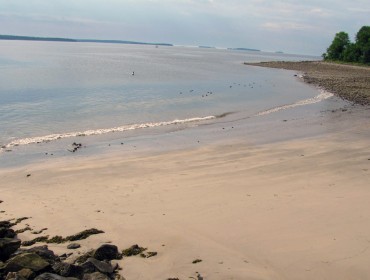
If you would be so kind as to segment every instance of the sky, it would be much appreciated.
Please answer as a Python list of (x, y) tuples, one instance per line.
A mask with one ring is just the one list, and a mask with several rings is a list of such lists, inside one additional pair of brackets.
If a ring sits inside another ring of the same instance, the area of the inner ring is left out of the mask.
[(353, 41), (357, 32), (363, 25), (370, 25), (370, 0), (277, 0), (273, 1), (261, 0), (0, 0), (0, 34), (32, 36), (92, 39), (110, 39), (149, 42), (161, 42), (188, 46), (241, 47), (258, 49), (266, 51), (282, 51), (287, 53), (321, 55), (330, 44), (337, 32), (345, 30)]

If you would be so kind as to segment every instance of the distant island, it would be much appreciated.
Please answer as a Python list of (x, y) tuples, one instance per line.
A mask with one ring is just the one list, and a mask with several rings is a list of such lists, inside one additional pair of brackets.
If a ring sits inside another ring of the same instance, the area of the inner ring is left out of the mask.
[(262, 51), (258, 49), (244, 48), (228, 48), (228, 50), (232, 50), (245, 51), (255, 51), (259, 52)]
[(24, 36), (6, 35), (0, 35), (0, 40), (18, 40), (37, 41), (53, 41), (72, 42), (77, 42), (77, 40), (64, 38), (43, 37), (34, 37)]
[(65, 38), (43, 37), (22, 36), (10, 35), (0, 35), (0, 40), (15, 40), (36, 41), (47, 41), (68, 42), (83, 42), (104, 43), (125, 44), (138, 44), (142, 45), (169, 46), (173, 46), (172, 44), (166, 43), (156, 43), (138, 42), (134, 41), (114, 40), (108, 40), (86, 39), (75, 39)]
[(216, 47), (208, 46), (197, 46), (200, 48), (213, 49)]

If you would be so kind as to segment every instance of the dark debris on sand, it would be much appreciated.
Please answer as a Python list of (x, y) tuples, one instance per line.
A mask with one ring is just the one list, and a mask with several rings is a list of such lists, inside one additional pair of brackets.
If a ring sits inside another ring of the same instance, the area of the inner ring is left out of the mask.
[[(79, 279), (86, 280), (122, 280), (126, 279), (117, 272), (121, 269), (118, 264), (112, 264), (111, 260), (119, 260), (127, 256), (133, 256), (143, 254), (146, 249), (138, 245), (134, 245), (120, 252), (116, 246), (111, 244), (104, 244), (94, 250), (91, 250), (72, 261), (65, 262), (66, 258), (70, 257), (73, 253), (64, 254), (59, 256), (49, 249), (47, 245), (38, 246), (28, 249), (20, 247), (25, 244), (40, 242), (51, 243), (61, 243), (84, 239), (93, 234), (103, 233), (103, 231), (95, 229), (90, 229), (64, 238), (59, 235), (49, 239), (48, 236), (41, 236), (29, 241), (22, 241), (17, 238), (17, 233), (11, 228), (26, 218), (17, 219), (15, 223), (10, 221), (0, 221), (0, 279), (11, 280), (75, 280)], [(144, 255), (147, 258), (157, 255), (157, 252), (148, 252)], [(72, 243), (72, 247), (77, 248), (76, 243)]]

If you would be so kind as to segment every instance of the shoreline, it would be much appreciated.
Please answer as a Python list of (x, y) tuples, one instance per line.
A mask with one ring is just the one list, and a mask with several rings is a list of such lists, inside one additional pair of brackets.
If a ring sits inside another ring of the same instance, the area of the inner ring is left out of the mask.
[(246, 62), (243, 64), (250, 66), (256, 66), (281, 69), (298, 71), (303, 73), (303, 79), (306, 83), (315, 85), (328, 91), (333, 93), (342, 98), (355, 103), (363, 105), (370, 105), (370, 67), (349, 65), (326, 62), (318, 61), (304, 61), (298, 62), (276, 61), (270, 62), (250, 63)]
[[(358, 276), (365, 279), (370, 277), (370, 269), (368, 265), (370, 225), (368, 218), (360, 213), (369, 213), (370, 153), (370, 111), (367, 107), (350, 104), (334, 96), (323, 101), (304, 106), (294, 106), (300, 102), (278, 107), (262, 112), (258, 118), (243, 115), (232, 114), (219, 122), (185, 130), (156, 135), (150, 134), (121, 143), (121, 138), (104, 142), (105, 152), (90, 155), (87, 149), (76, 148), (76, 153), (66, 152), (66, 156), (55, 158), (46, 157), (42, 161), (0, 169), (0, 220), (17, 219), (21, 217), (31, 217), (14, 226), (14, 230), (20, 230), (28, 226), (33, 229), (17, 234), (23, 242), (42, 236), (60, 236), (66, 239), (78, 232), (90, 229), (98, 229), (105, 232), (79, 241), (80, 248), (73, 250), (67, 248), (68, 243), (51, 243), (37, 242), (34, 246), (46, 245), (59, 256), (67, 256), (65, 262), (72, 264), (76, 258), (104, 244), (113, 244), (122, 249), (138, 244), (157, 254), (152, 258), (131, 257), (113, 261), (123, 269), (118, 272), (126, 279), (215, 279), (307, 280), (323, 278), (345, 280)], [(279, 110), (288, 106), (290, 110)]]

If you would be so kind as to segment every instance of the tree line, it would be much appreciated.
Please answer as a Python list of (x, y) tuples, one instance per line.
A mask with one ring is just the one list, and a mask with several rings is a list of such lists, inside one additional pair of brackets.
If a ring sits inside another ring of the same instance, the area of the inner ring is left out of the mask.
[(355, 42), (351, 42), (347, 33), (342, 31), (336, 34), (331, 44), (327, 49), (327, 52), (322, 55), (325, 60), (351, 62), (366, 64), (370, 64), (370, 26), (363, 26), (357, 33), (355, 38)]

